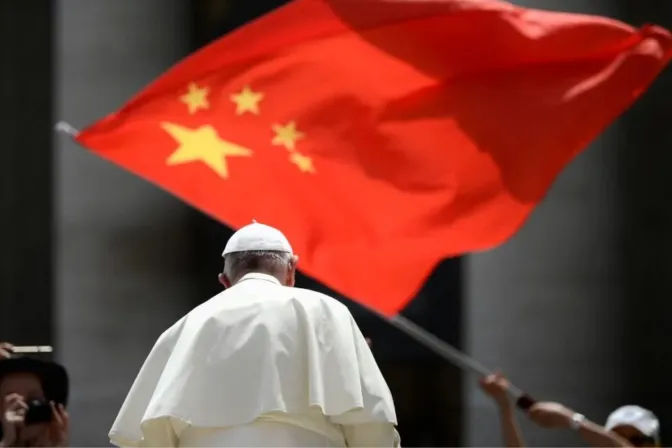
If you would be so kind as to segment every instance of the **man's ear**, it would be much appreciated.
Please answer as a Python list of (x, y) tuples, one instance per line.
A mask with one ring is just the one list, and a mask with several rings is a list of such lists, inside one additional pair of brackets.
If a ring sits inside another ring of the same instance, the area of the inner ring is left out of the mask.
[(297, 255), (293, 255), (292, 258), (289, 263), (289, 268), (286, 282), (287, 286), (292, 287), (295, 285), (296, 277), (296, 269), (298, 262), (299, 258)]
[(221, 273), (218, 275), (218, 279), (221, 285), (222, 284), (227, 289), (231, 287), (231, 283), (227, 276), (225, 274)]

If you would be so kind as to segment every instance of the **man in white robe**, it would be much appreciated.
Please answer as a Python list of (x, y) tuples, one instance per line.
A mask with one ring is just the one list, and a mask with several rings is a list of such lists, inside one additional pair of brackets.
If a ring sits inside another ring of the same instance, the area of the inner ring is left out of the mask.
[(226, 290), (190, 312), (160, 336), (140, 371), (109, 434), (112, 443), (119, 446), (225, 447), (399, 447), (396, 415), (391, 394), (366, 341), (346, 306), (322, 293), (293, 287), (298, 259), (284, 235), (277, 229), (254, 222), (236, 232), (228, 242), (223, 253), (224, 269), (219, 278)]

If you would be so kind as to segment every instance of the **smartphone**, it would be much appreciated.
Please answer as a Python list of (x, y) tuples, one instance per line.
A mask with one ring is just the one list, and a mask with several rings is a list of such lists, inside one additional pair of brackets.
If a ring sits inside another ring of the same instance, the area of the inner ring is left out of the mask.
[(25, 424), (28, 425), (51, 422), (53, 417), (53, 413), (51, 407), (48, 403), (38, 400), (34, 400), (28, 403), (28, 409), (26, 413), (25, 420)]

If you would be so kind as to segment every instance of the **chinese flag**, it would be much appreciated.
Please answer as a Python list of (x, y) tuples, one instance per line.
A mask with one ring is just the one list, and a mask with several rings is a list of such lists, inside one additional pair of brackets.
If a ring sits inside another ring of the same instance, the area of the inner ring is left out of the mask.
[(296, 0), (191, 55), (154, 82), (121, 109), (82, 131), (76, 139), (91, 151), (152, 182), (235, 229), (256, 220), (282, 229), (295, 247), (302, 271), (354, 300), (391, 316), (414, 296), (437, 263), (443, 258), (496, 246), (512, 236), (543, 197), (559, 172), (645, 90), (670, 60), (672, 39), (669, 32), (651, 25), (639, 30), (608, 18), (525, 9), (494, 0)]

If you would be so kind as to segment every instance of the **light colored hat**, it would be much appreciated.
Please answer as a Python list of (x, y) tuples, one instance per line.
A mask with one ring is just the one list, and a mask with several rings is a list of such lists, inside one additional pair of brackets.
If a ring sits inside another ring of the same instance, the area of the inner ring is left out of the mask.
[(253, 223), (243, 227), (233, 234), (228, 241), (222, 254), (224, 256), (231, 253), (253, 251), (275, 251), (280, 252), (293, 253), (292, 248), (289, 242), (282, 232), (272, 227), (252, 221)]
[(619, 426), (630, 426), (635, 428), (644, 435), (656, 439), (659, 437), (659, 420), (652, 412), (639, 406), (633, 405), (626, 405), (617, 409), (610, 414), (604, 428), (610, 431)]

